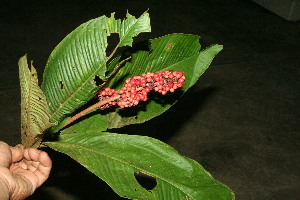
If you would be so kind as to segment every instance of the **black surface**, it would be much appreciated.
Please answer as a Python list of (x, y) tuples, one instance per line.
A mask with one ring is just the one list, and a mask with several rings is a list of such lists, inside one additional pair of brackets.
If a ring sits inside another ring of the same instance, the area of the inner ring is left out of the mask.
[[(177, 32), (196, 34), (202, 36), (201, 43), (204, 47), (216, 43), (224, 45), (224, 50), (217, 56), (212, 65), (193, 88), (185, 94), (184, 98), (165, 114), (142, 125), (130, 126), (121, 130), (125, 133), (148, 135), (163, 140), (174, 147), (182, 154), (198, 161), (217, 179), (226, 184), (234, 190), (237, 199), (288, 199), (293, 200), (300, 199), (299, 123), (300, 57), (300, 23), (287, 21), (249, 1), (224, 1), (220, 0), (192, 1), (79, 1), (2, 1), (0, 9), (0, 61), (1, 71), (0, 80), (1, 140), (13, 145), (20, 143), (20, 99), (17, 61), (26, 52), (33, 61), (41, 78), (43, 69), (51, 51), (67, 34), (82, 23), (90, 19), (115, 12), (117, 17), (124, 17), (127, 9), (132, 14), (139, 17), (148, 7), (151, 18), (152, 32), (143, 34), (134, 40), (138, 41)], [(53, 171), (48, 181), (29, 198), (50, 200), (59, 199), (77, 200), (82, 199), (119, 199), (108, 186), (74, 161), (65, 156), (55, 152), (49, 151), (54, 162)]]

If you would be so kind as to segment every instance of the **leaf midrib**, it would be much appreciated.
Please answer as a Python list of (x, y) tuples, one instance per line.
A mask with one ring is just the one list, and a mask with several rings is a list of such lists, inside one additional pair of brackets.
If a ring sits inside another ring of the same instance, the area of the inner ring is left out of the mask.
[(27, 127), (26, 132), (27, 138), (30, 133), (31, 136), (31, 119), (30, 117), (31, 113), (30, 115), (31, 111), (31, 97), (30, 99), (31, 95), (32, 81), (33, 76), (30, 74), (32, 73), (29, 69), (25, 69), (28, 70), (30, 78), (29, 77), (28, 91), (28, 95), (27, 110)]
[[(92, 75), (85, 80), (87, 81), (85, 81), (74, 91), (72, 95), (71, 95), (61, 104), (60, 105), (54, 112), (55, 113), (51, 114), (51, 121), (53, 118), (61, 109), (62, 108), (69, 102), (70, 102), (73, 97), (84, 87), (86, 86), (87, 82), (89, 82), (92, 78), (92, 77), (96, 75), (96, 73), (103, 65), (103, 63), (101, 63), (97, 69), (91, 74)], [(106, 63), (108, 59), (103, 62)]]

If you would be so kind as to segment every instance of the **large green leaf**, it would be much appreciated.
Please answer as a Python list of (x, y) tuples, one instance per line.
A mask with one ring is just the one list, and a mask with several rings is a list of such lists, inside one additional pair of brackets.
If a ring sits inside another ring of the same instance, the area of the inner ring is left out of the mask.
[(170, 108), (190, 87), (194, 85), (199, 78), (209, 66), (214, 58), (222, 49), (222, 45), (213, 45), (200, 52), (199, 36), (184, 34), (172, 34), (163, 37), (151, 40), (151, 43), (149, 51), (139, 51), (132, 55), (132, 60), (125, 65), (110, 84), (110, 86), (114, 86), (118, 88), (124, 83), (125, 79), (137, 75), (147, 72), (155, 72), (169, 70), (174, 70), (183, 72), (186, 77), (186, 80), (183, 87), (180, 91), (176, 92), (177, 95), (159, 97), (160, 99), (151, 99), (146, 104), (144, 108), (142, 109), (138, 107), (132, 115), (128, 114), (130, 110), (117, 109), (115, 112), (111, 112), (105, 115), (105, 117), (110, 123), (109, 128), (118, 128), (129, 124), (142, 123), (161, 114)]
[[(68, 115), (72, 113), (81, 106), (91, 99), (99, 89), (95, 82), (97, 76), (105, 82), (105, 74), (107, 70), (107, 63), (112, 57), (116, 49), (123, 46), (131, 46), (132, 42), (132, 38), (142, 32), (150, 32), (150, 21), (148, 13), (144, 13), (141, 17), (137, 19), (133, 16), (127, 13), (125, 21), (116, 20), (113, 13), (110, 18), (104, 16), (88, 21), (77, 28), (72, 32), (54, 49), (49, 58), (45, 68), (42, 88), (47, 98), (51, 114), (50, 121), (57, 123), (61, 121)], [(111, 55), (106, 56), (106, 50), (108, 45), (107, 38), (113, 33), (119, 33), (119, 42)]]
[[(101, 133), (97, 131), (89, 131), (89, 133), (81, 132), (76, 129), (71, 128), (67, 130), (59, 137), (59, 141), (51, 142), (46, 142), (45, 144), (58, 151), (65, 153), (80, 163), (96, 175), (105, 181), (120, 196), (132, 199), (149, 200), (149, 199), (180, 200), (184, 199), (205, 200), (211, 199), (226, 200), (234, 199), (234, 195), (228, 187), (217, 181), (200, 165), (195, 161), (180, 155), (170, 146), (158, 140), (143, 136), (108, 133)], [(141, 185), (135, 177), (134, 173), (140, 173), (155, 178), (157, 185), (152, 189), (148, 190)]]
[(22, 144), (26, 147), (38, 147), (42, 139), (43, 133), (53, 125), (49, 121), (50, 114), (49, 113), (46, 98), (42, 91), (38, 85), (38, 80), (37, 73), (31, 62), (31, 71), (29, 70), (26, 55), (21, 57), (18, 64), (19, 66), (19, 73), (21, 92), (21, 132)]

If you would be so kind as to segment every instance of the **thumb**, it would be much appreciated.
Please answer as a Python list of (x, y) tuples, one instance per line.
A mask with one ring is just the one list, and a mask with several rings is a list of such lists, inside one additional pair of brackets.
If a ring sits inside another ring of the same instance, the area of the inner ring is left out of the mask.
[(20, 144), (14, 147), (10, 147), (12, 155), (12, 159), (11, 157), (12, 161), (11, 162), (13, 163), (18, 162), (22, 159), (23, 159), (24, 146)]
[(7, 143), (0, 141), (0, 167), (4, 167), (8, 168), (11, 164), (12, 160), (12, 153), (10, 147)]

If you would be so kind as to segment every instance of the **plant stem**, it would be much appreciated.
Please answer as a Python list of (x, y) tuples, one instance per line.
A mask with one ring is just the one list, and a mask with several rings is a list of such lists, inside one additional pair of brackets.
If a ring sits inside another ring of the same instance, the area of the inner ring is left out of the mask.
[(112, 101), (114, 101), (120, 98), (122, 96), (118, 95), (113, 97), (97, 102), (98, 103), (94, 104), (93, 105), (78, 113), (69, 119), (63, 127), (63, 128), (70, 124), (76, 120), (83, 116), (89, 112), (106, 104)]
[[(89, 112), (104, 105), (108, 103), (116, 100), (121, 98), (121, 95), (119, 95), (109, 98), (106, 99), (98, 102), (95, 104), (93, 104), (93, 105), (78, 113), (69, 119), (66, 123), (62, 128), (63, 128), (70, 124), (76, 120), (83, 116)], [(142, 89), (144, 88), (140, 87), (136, 89), (137, 91), (144, 90)]]

